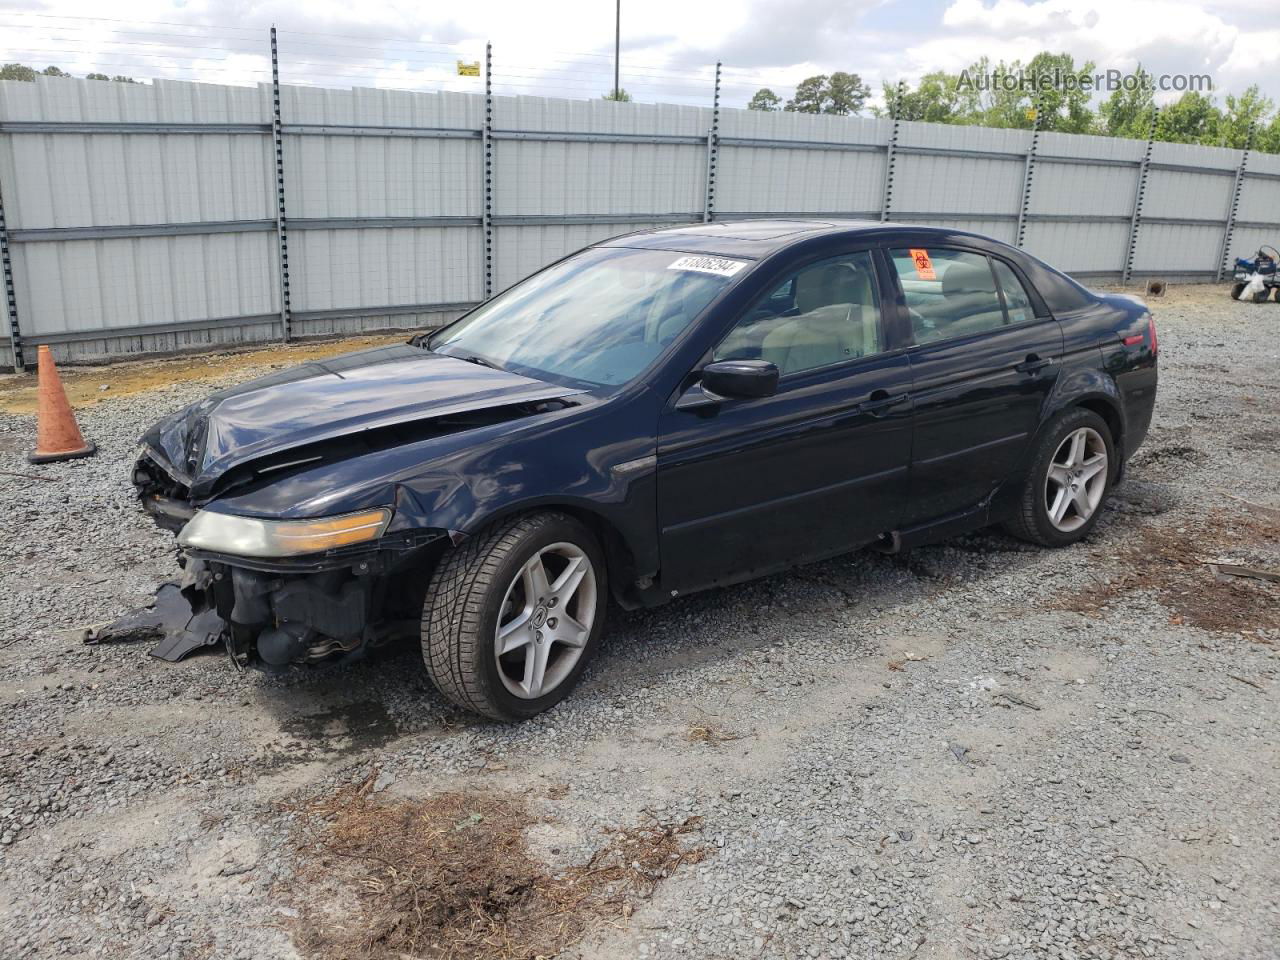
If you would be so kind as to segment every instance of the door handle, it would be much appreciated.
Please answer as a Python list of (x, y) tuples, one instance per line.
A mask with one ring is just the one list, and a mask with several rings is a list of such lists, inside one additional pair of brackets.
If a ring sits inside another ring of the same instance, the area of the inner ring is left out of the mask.
[(870, 394), (868, 400), (859, 405), (860, 412), (868, 413), (874, 416), (882, 416), (889, 409), (908, 400), (910, 394), (904, 393), (890, 395), (887, 390), (877, 389)]
[(1019, 363), (1015, 364), (1014, 369), (1022, 373), (1033, 374), (1053, 363), (1051, 359), (1039, 357), (1037, 354), (1032, 353), (1027, 356), (1025, 360)]

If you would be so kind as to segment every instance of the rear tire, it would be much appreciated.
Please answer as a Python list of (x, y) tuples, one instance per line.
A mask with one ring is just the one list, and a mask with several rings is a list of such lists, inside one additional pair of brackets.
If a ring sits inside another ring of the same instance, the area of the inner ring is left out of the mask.
[(1015, 514), (1004, 526), (1007, 531), (1018, 538), (1047, 547), (1063, 547), (1081, 540), (1096, 526), (1115, 473), (1114, 444), (1107, 424), (1099, 415), (1083, 408), (1074, 408), (1058, 416), (1042, 434), (1033, 452), (1032, 460)]
[(1246, 284), (1242, 282), (1234, 282), (1230, 289), (1230, 297), (1234, 300), (1239, 300)]
[(421, 646), (428, 675), (443, 695), (457, 705), (496, 720), (512, 721), (529, 718), (550, 708), (569, 694), (596, 648), (604, 626), (607, 591), (606, 569), (601, 550), (592, 532), (578, 520), (562, 513), (542, 512), (501, 522), (477, 533), (444, 555), (429, 582), (422, 614)]

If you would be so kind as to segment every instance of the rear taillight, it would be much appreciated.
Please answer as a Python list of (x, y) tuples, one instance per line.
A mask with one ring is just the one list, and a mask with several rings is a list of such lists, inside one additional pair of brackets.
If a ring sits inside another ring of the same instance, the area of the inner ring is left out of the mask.
[(1156, 327), (1153, 315), (1149, 315), (1148, 330), (1148, 335), (1150, 348), (1153, 358), (1158, 352), (1158, 344)]

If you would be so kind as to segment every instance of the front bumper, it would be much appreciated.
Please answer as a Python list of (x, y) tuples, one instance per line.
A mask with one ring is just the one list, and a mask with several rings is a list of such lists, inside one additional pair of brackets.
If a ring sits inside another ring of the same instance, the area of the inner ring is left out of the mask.
[[(171, 601), (155, 606), (170, 612), (159, 625), (164, 639), (150, 652), (161, 659), (176, 661), (203, 647), (222, 642), (238, 665), (258, 663), (278, 667), (361, 653), (417, 628), (426, 578), (423, 571), (449, 535), (446, 531), (427, 529), (383, 535), (379, 540), (295, 557), (277, 558), (242, 557), (195, 549), (182, 549), (180, 559), (184, 574), (179, 588), (189, 607), (178, 612)], [(143, 507), (161, 527), (177, 534), (196, 511), (185, 487), (145, 453), (134, 469), (134, 481)]]

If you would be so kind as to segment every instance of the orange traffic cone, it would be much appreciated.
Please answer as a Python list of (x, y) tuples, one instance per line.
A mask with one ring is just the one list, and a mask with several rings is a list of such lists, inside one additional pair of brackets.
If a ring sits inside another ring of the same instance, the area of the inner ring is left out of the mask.
[(63, 388), (49, 348), (41, 344), (38, 349), (38, 418), (36, 450), (27, 456), (30, 463), (47, 463), (91, 456), (96, 452), (96, 445), (82, 436)]

